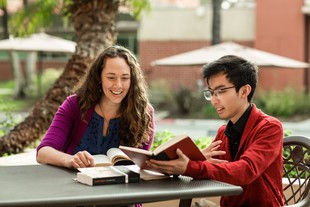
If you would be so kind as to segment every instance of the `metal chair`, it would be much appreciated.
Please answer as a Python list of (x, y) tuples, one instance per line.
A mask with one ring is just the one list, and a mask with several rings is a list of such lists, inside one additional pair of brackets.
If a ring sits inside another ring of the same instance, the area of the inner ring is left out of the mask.
[(283, 147), (283, 180), (287, 180), (289, 182), (285, 185), (283, 185), (283, 188), (285, 196), (285, 205), (293, 207), (310, 207), (310, 192), (309, 194), (310, 186), (310, 138), (303, 136), (290, 136), (284, 138)]

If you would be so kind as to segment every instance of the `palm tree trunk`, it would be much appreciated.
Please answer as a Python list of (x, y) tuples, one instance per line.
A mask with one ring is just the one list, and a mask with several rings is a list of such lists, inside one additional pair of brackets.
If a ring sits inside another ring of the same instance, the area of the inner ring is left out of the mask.
[(89, 63), (95, 58), (98, 53), (108, 46), (115, 42), (115, 18), (118, 7), (118, 1), (113, 1), (91, 0), (87, 1), (81, 0), (74, 0), (67, 8), (70, 15), (71, 13), (71, 20), (76, 33), (76, 40), (77, 44), (75, 53), (72, 56), (65, 67), (64, 71), (54, 84), (48, 91), (42, 100), (38, 101), (32, 109), (28, 117), (27, 117), (6, 135), (0, 138), (0, 155), (20, 152), (35, 141), (41, 139), (42, 136), (48, 128), (58, 107), (65, 99), (69, 95), (73, 93), (73, 88), (85, 74), (87, 71)]
[(222, 0), (212, 0), (212, 8), (213, 12), (212, 25), (212, 45), (219, 44), (221, 41), (220, 33), (221, 21), (221, 8)]

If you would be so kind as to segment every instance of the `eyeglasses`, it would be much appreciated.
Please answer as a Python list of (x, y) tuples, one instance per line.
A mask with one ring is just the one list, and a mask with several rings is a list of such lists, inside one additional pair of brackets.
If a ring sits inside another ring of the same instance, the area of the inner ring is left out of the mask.
[(214, 94), (217, 98), (219, 96), (227, 90), (230, 89), (235, 88), (235, 86), (230, 86), (232, 87), (228, 87), (212, 90), (213, 89), (209, 89), (203, 90), (203, 92), (204, 96), (207, 101), (210, 101), (213, 95), (214, 97)]

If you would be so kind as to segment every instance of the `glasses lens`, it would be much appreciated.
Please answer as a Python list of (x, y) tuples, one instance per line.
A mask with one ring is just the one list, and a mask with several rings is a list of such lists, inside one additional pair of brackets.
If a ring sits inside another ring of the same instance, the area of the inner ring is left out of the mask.
[(212, 96), (211, 91), (209, 90), (204, 90), (203, 93), (206, 100), (210, 101)]

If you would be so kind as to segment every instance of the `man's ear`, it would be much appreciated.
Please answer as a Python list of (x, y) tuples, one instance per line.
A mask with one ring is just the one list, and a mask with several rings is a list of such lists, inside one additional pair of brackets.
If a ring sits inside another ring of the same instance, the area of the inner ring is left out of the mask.
[(242, 96), (243, 96), (247, 97), (250, 93), (252, 89), (250, 85), (248, 84), (245, 85), (240, 88)]

